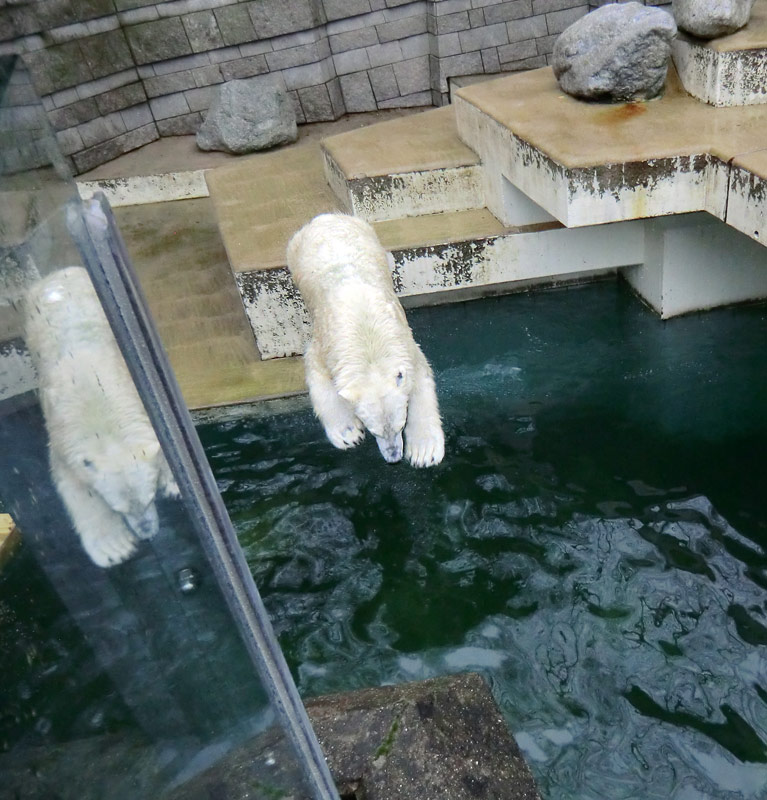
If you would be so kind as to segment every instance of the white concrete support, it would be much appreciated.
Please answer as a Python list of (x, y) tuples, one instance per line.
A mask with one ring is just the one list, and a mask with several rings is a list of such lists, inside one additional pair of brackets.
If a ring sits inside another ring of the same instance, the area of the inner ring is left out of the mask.
[(664, 319), (695, 311), (741, 302), (767, 298), (767, 249), (705, 213), (691, 214), (646, 221), (645, 261), (642, 266), (631, 267), (623, 271), (624, 276), (639, 295)]
[(485, 184), (488, 198), (492, 197), (494, 206), (500, 201), (501, 206), (496, 213), (488, 200), (488, 206), (504, 224), (512, 226), (521, 226), (554, 221), (554, 217), (515, 186), (504, 176), (492, 168), (484, 170), (487, 176)]

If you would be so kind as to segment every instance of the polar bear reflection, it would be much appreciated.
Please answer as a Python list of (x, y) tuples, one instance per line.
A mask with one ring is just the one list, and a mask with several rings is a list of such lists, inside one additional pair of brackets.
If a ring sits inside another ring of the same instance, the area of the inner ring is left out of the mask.
[(139, 540), (153, 537), (160, 527), (154, 498), (159, 490), (167, 496), (178, 496), (178, 490), (87, 273), (82, 267), (70, 267), (56, 271), (33, 285), (27, 293), (25, 308), (25, 337), (38, 373), (40, 398), (49, 438), (49, 457), (53, 480), (89, 557), (99, 566), (106, 567), (123, 562), (134, 553)]
[(322, 214), (295, 233), (288, 246), (288, 266), (312, 318), (312, 338), (305, 354), (306, 377), (312, 404), (332, 444), (344, 450), (361, 442), (366, 427), (375, 437), (385, 461), (398, 462), (404, 453), (415, 467), (437, 465), (444, 457), (444, 440), (431, 368), (412, 336), (404, 312), (394, 292), (386, 253), (369, 223), (342, 214)]

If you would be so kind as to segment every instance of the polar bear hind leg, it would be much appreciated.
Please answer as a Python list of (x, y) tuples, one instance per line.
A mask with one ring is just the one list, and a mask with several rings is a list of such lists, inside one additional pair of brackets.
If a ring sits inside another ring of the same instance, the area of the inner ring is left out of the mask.
[(89, 488), (76, 477), (65, 463), (51, 456), (51, 472), (58, 491), (66, 507), (76, 531), (87, 554), (97, 566), (108, 567), (121, 563), (131, 557), (136, 550), (137, 540), (121, 516), (113, 511), (96, 491)]
[(407, 422), (405, 428), (405, 455), (414, 467), (425, 467), (437, 465), (443, 460), (445, 450), (443, 429), (441, 423), (432, 370), (419, 347), (415, 345), (416, 353), (413, 383), (409, 401)]
[(306, 379), (313, 408), (324, 428), (329, 440), (338, 449), (348, 449), (354, 447), (364, 439), (365, 433), (363, 425), (355, 415), (349, 403), (338, 395), (328, 370), (317, 353), (313, 342), (311, 342), (304, 355)]

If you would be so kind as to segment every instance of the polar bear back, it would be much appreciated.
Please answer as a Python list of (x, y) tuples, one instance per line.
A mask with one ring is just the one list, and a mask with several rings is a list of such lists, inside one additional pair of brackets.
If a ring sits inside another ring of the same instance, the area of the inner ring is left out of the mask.
[[(115, 434), (122, 430), (121, 439), (136, 435), (138, 439), (155, 438), (142, 404), (86, 270), (80, 267), (67, 267), (49, 275), (30, 287), (26, 297), (25, 318), (25, 339), (39, 375), (41, 401), (49, 423), (58, 418), (65, 420), (79, 419), (81, 426), (99, 429), (104, 433)], [(101, 412), (91, 414), (94, 404)]]
[(288, 245), (288, 267), (311, 316), (313, 341), (333, 375), (384, 360), (392, 364), (411, 365), (415, 344), (403, 310), (394, 291), (387, 254), (370, 225), (362, 220), (342, 214), (324, 214), (316, 217), (295, 234)]
[(316, 217), (296, 233), (288, 245), (288, 266), (310, 312), (314, 314), (319, 304), (326, 304), (332, 295), (351, 286), (367, 286), (379, 292), (379, 299), (396, 300), (393, 288), (387, 255), (371, 226), (365, 221), (343, 214), (324, 214)]

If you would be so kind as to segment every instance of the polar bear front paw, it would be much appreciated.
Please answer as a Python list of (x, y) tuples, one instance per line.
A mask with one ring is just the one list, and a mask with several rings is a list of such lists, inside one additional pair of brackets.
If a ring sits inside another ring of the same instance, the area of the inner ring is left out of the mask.
[(96, 532), (80, 532), (82, 544), (87, 554), (96, 565), (103, 568), (110, 567), (128, 560), (136, 552), (137, 540), (129, 530), (120, 522), (115, 522), (108, 531), (104, 530)]
[(334, 428), (329, 426), (325, 428), (327, 436), (331, 442), (336, 448), (344, 450), (354, 447), (360, 443), (365, 437), (365, 430), (360, 421), (355, 418), (352, 422)]
[(443, 460), (445, 447), (444, 442), (444, 434), (439, 424), (434, 424), (426, 427), (406, 430), (406, 445), (405, 454), (407, 458), (414, 467), (424, 467), (435, 466)]

